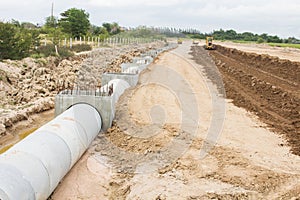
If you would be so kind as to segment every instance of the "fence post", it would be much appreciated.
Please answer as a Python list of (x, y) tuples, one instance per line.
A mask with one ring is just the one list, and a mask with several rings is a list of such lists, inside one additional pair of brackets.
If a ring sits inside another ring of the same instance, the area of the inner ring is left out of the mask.
[(72, 48), (72, 38), (70, 38), (70, 48)]

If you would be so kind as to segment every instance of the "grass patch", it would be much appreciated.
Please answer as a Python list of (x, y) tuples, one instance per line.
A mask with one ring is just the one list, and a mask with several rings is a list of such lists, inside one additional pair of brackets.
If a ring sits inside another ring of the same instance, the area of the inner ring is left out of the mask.
[(90, 51), (92, 50), (92, 46), (87, 44), (80, 44), (78, 45), (73, 45), (72, 48), (67, 48), (71, 51), (73, 51), (77, 53), (80, 52), (86, 51)]
[(232, 42), (236, 43), (247, 44), (251, 44), (252, 42), (252, 44), (256, 42), (252, 41), (249, 41), (239, 40), (233, 40)]
[[(53, 45), (49, 45), (45, 46), (40, 46), (36, 51), (34, 54), (36, 54), (35, 57), (39, 57), (46, 56), (44, 57), (53, 56), (58, 56), (56, 55), (55, 46)], [(60, 57), (64, 58), (73, 56), (74, 55), (71, 51), (64, 47), (58, 47), (58, 52)]]
[[(63, 58), (70, 57), (74, 55), (74, 52), (79, 53), (77, 52), (90, 51), (92, 50), (92, 46), (85, 44), (78, 45), (80, 44), (76, 45), (73, 45), (72, 48), (66, 47), (58, 47), (58, 52), (59, 56)], [(41, 58), (51, 56), (57, 56), (54, 45), (48, 45), (46, 46), (40, 46), (31, 56), (31, 57), (36, 58)]]
[(276, 47), (287, 47), (300, 49), (300, 44), (296, 44), (284, 43), (268, 43), (268, 45)]

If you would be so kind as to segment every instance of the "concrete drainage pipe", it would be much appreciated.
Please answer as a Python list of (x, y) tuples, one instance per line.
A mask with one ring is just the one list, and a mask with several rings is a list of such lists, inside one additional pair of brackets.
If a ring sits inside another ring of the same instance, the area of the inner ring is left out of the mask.
[(69, 109), (15, 145), (0, 157), (0, 200), (16, 200), (47, 199), (61, 180), (83, 154), (100, 131), (102, 123), (100, 115), (95, 108), (87, 104), (75, 104)]

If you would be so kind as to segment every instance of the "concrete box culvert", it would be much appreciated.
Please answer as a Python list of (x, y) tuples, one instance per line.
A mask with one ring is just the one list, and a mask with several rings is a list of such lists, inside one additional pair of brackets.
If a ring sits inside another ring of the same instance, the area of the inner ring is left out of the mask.
[(130, 67), (125, 70), (124, 73), (134, 74), (138, 74), (143, 70), (139, 70), (141, 69), (137, 66), (133, 67)]
[(103, 130), (107, 130), (111, 125), (112, 120), (112, 109), (111, 111), (112, 103), (112, 97), (110, 96), (105, 96), (85, 95), (77, 95), (73, 93), (73, 95), (69, 94), (64, 95), (64, 94), (59, 93), (61, 94), (56, 95), (55, 100), (55, 115), (57, 116), (69, 108), (76, 104), (85, 103), (93, 106), (100, 113), (102, 122), (102, 126), (101, 126)]
[(141, 53), (141, 57), (150, 56), (153, 58), (157, 57), (158, 53), (158, 51), (156, 50), (151, 50), (146, 52), (142, 54)]
[(138, 81), (139, 75), (137, 74), (121, 73), (104, 73), (103, 75), (102, 73), (102, 78), (101, 83), (104, 85), (108, 83), (110, 81), (114, 79), (120, 79), (125, 81), (128, 82), (128, 83), (131, 87), (136, 86), (136, 85)]
[[(79, 159), (86, 148), (84, 150), (76, 146), (79, 142), (86, 143), (85, 147), (88, 147), (101, 130), (101, 118), (96, 109), (89, 105), (85, 104), (76, 104), (56, 118), (52, 127), (50, 122), (42, 127), (12, 147), (0, 156), (0, 199), (12, 199), (25, 200), (32, 199), (47, 199), (61, 180), (71, 168), (75, 162)], [(70, 132), (66, 133), (56, 128), (58, 125), (64, 127), (70, 127)], [(74, 134), (69, 139), (68, 136), (75, 130)], [(80, 126), (78, 123), (69, 123), (72, 122), (80, 122)], [(87, 138), (83, 139), (86, 134)]]
[(137, 57), (133, 58), (133, 59), (132, 63), (141, 64), (150, 64), (153, 60), (154, 59), (150, 56), (145, 56), (147, 57)]
[(129, 68), (133, 67), (137, 67), (145, 69), (148, 65), (148, 64), (131, 63), (124, 63), (122, 64), (121, 65), (121, 71), (122, 73), (126, 73), (125, 71)]

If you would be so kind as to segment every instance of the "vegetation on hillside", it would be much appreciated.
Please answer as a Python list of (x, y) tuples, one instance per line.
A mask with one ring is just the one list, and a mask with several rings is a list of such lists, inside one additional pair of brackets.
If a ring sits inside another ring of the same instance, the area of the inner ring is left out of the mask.
[(25, 28), (22, 26), (18, 24), (0, 22), (0, 59), (20, 59), (29, 56), (31, 51), (34, 50), (35, 47), (39, 45), (39, 33), (37, 30)]
[[(80, 45), (76, 44), (72, 46), (72, 49), (65, 46), (63, 47), (59, 47), (59, 42), (65, 40), (65, 38), (75, 38), (79, 39), (79, 37), (98, 37), (103, 41), (104, 39), (122, 32), (121, 28), (116, 22), (110, 23), (104, 22), (102, 26), (92, 25), (89, 20), (89, 14), (84, 10), (75, 8), (71, 8), (61, 13), (60, 18), (55, 16), (50, 16), (45, 19), (45, 24), (40, 27), (28, 22), (21, 23), (15, 20), (8, 22), (0, 22), (0, 60), (5, 59), (21, 59), (30, 56), (34, 57), (57, 56), (65, 57), (72, 56), (73, 52), (77, 52), (91, 50), (92, 46), (85, 44)], [(47, 46), (41, 45), (41, 40), (45, 41), (47, 37), (47, 42), (51, 42), (51, 44), (47, 44)]]
[(81, 9), (71, 8), (61, 14), (61, 18), (58, 20), (58, 24), (60, 28), (61, 28), (63, 32), (68, 34), (72, 36), (72, 37), (76, 37), (85, 36), (87, 33), (90, 27), (89, 14), (85, 11)]
[(288, 39), (283, 39), (276, 36), (269, 35), (265, 33), (261, 34), (255, 34), (250, 32), (238, 33), (234, 30), (227, 30), (219, 29), (221, 30), (216, 30), (211, 33), (202, 33), (198, 31), (194, 30), (192, 31), (186, 30), (182, 31), (183, 33), (189, 37), (194, 38), (201, 39), (205, 39), (207, 35), (208, 36), (212, 36), (217, 40), (222, 40), (241, 41), (250, 41), (260, 43), (289, 43), (293, 44), (300, 43), (300, 40), (293, 37), (289, 37)]
[[(92, 25), (89, 20), (89, 13), (82, 9), (70, 8), (60, 14), (60, 17), (54, 16), (48, 16), (45, 20), (45, 24), (42, 26), (37, 26), (29, 22), (20, 22), (13, 20), (10, 22), (0, 22), (0, 59), (21, 59), (28, 56), (39, 57), (50, 56), (61, 56), (63, 57), (73, 55), (72, 52), (84, 51), (92, 48), (88, 45), (84, 44), (75, 46), (71, 49), (66, 46), (62, 47), (58, 45), (67, 38), (82, 38), (98, 38), (102, 41), (107, 38), (117, 36), (115, 37), (132, 38), (141, 38), (147, 40), (158, 39), (162, 39), (166, 37), (178, 37), (176, 38), (186, 37), (196, 39), (204, 39), (208, 36), (214, 36), (214, 39), (221, 40), (241, 41), (263, 43), (271, 43), (276, 46), (287, 46), (278, 44), (299, 44), (300, 40), (293, 37), (287, 39), (283, 39), (276, 36), (269, 35), (265, 33), (261, 34), (255, 34), (250, 32), (238, 33), (234, 30), (216, 30), (211, 33), (202, 33), (195, 29), (180, 29), (164, 27), (162, 28), (158, 28), (141, 26), (136, 28), (126, 28), (120, 27), (118, 23), (114, 22), (110, 23), (106, 22), (102, 22), (102, 26)], [(52, 42), (47, 47), (40, 45), (41, 40), (49, 42)], [(298, 48), (298, 45), (287, 45), (294, 47)]]

